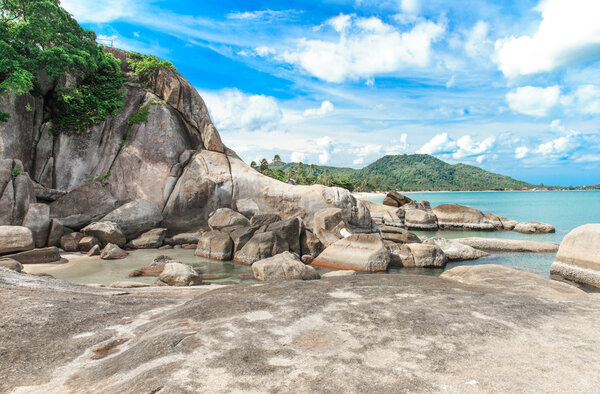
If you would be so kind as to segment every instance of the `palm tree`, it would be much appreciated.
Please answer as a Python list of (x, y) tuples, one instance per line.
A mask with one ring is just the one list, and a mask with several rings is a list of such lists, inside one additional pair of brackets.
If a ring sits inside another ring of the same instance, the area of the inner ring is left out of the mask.
[(253, 160), (250, 164), (250, 165), (252, 168), (256, 168), (257, 167), (257, 163), (254, 161)]
[(268, 167), (268, 163), (266, 158), (263, 158), (261, 161), (260, 166), (260, 170), (263, 171), (267, 169)]
[(278, 164), (282, 162), (281, 158), (279, 154), (275, 154), (273, 160), (273, 164)]

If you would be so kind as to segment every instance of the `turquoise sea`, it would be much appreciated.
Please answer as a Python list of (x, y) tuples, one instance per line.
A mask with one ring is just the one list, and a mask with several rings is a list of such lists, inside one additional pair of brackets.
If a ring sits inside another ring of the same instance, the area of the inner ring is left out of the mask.
[[(446, 203), (454, 203), (470, 206), (485, 212), (490, 212), (519, 221), (537, 221), (552, 224), (557, 229), (555, 234), (533, 234), (529, 235), (505, 231), (498, 232), (448, 231), (427, 232), (415, 231), (418, 235), (437, 236), (448, 238), (473, 237), (483, 237), (521, 239), (555, 242), (559, 243), (569, 231), (581, 225), (589, 223), (600, 223), (600, 191), (513, 191), (509, 192), (443, 192), (403, 193), (415, 201), (428, 200), (432, 207)], [(549, 269), (554, 259), (555, 254), (498, 253), (494, 252), (492, 256), (469, 262), (448, 264), (446, 270), (457, 265), (472, 264), (500, 264), (536, 273), (545, 277), (549, 277)], [(410, 271), (436, 275), (444, 271), (431, 269), (411, 270), (398, 270), (404, 272)], [(381, 203), (383, 198), (367, 198), (371, 201)]]

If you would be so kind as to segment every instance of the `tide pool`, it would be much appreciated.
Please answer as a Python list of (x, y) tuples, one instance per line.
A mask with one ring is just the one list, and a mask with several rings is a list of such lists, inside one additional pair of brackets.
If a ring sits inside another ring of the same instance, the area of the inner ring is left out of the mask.
[[(551, 224), (557, 229), (555, 234), (522, 234), (508, 231), (490, 232), (468, 231), (438, 231), (434, 232), (414, 231), (419, 235), (424, 235), (429, 237), (438, 236), (447, 238), (480, 237), (522, 239), (560, 243), (567, 233), (578, 226), (589, 223), (600, 223), (600, 191), (514, 191), (509, 192), (442, 192), (402, 193), (414, 200), (428, 200), (432, 207), (447, 203), (455, 203), (476, 208), (484, 212), (489, 212), (519, 221), (537, 221)], [(548, 278), (550, 266), (554, 260), (555, 254), (498, 253), (494, 252), (492, 256), (469, 262), (453, 263), (448, 264), (446, 270), (457, 265), (472, 264), (499, 264), (533, 272)], [(420, 270), (426, 274), (439, 274), (443, 270)], [(379, 203), (383, 201), (382, 197), (367, 198), (367, 200)], [(399, 271), (407, 272), (412, 271), (404, 269)]]

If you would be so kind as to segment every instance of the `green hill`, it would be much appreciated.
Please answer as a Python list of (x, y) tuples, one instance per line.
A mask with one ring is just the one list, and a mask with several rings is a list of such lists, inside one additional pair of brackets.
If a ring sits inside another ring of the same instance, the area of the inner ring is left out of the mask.
[(258, 169), (265, 174), (284, 181), (291, 179), (300, 184), (312, 184), (317, 183), (332, 186), (339, 186), (358, 191), (393, 190), (413, 191), (424, 190), (440, 191), (483, 190), (528, 189), (536, 186), (506, 176), (492, 173), (474, 166), (462, 164), (449, 164), (432, 156), (420, 154), (410, 155), (389, 155), (381, 158), (362, 169), (358, 169), (313, 165), (305, 165), (301, 163), (287, 163), (279, 162), (271, 163), (268, 168)]

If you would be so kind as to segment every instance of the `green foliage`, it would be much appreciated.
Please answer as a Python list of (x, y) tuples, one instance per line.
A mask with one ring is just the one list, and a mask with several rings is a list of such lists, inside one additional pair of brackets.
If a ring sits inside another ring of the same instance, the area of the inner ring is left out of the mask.
[(41, 95), (39, 87), (42, 82), (46, 83), (69, 75), (76, 83), (66, 84), (47, 99), (45, 103), (49, 110), (44, 119), (53, 121), (53, 132), (79, 132), (103, 120), (122, 106), (124, 80), (121, 75), (118, 61), (110, 55), (104, 54), (101, 47), (95, 42), (96, 36), (93, 31), (83, 29), (71, 15), (60, 6), (58, 0), (0, 0), (0, 94), (11, 93), (21, 94), (30, 92), (35, 95)]
[(135, 52), (131, 52), (128, 57), (127, 62), (133, 74), (139, 77), (140, 81), (147, 83), (151, 77), (155, 76), (158, 71), (162, 69), (177, 71), (173, 64), (168, 61), (159, 59), (158, 57), (150, 55), (146, 55)]
[(8, 121), (10, 117), (10, 113), (0, 112), (0, 122), (8, 122)]
[(148, 104), (142, 105), (141, 105), (133, 116), (129, 119), (128, 123), (129, 127), (135, 124), (145, 123), (147, 121), (149, 113), (150, 102), (146, 103)]
[(16, 177), (17, 176), (21, 174), (19, 173), (21, 173), (19, 169), (14, 168), (14, 169), (11, 170), (11, 172), (12, 176)]

